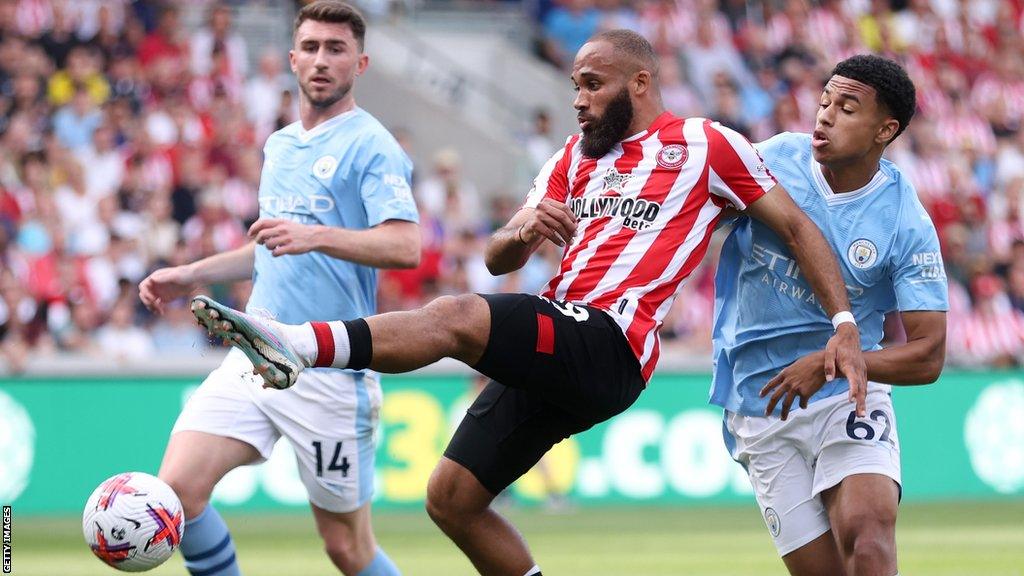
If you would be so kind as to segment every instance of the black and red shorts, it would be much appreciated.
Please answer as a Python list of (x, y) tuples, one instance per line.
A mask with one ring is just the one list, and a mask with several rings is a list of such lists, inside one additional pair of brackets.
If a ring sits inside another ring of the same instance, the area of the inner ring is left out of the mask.
[(557, 302), (526, 294), (481, 295), (489, 304), (491, 315), (490, 336), (484, 354), (474, 368), (492, 380), (471, 406), (445, 451), (445, 456), (470, 470), (491, 493), (497, 494), (530, 469), (555, 444), (573, 434), (586, 430), (630, 407), (645, 387), (639, 364), (619, 326), (604, 312), (593, 307)]

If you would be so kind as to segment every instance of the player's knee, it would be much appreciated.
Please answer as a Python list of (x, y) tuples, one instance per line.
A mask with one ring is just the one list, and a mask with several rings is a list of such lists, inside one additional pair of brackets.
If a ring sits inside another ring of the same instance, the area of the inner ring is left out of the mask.
[(869, 566), (889, 566), (895, 564), (895, 544), (892, 538), (877, 531), (865, 531), (856, 537), (852, 547), (853, 564), (860, 570), (865, 569)]
[(486, 303), (479, 296), (472, 294), (455, 296), (442, 296), (429, 303), (424, 309), (431, 316), (433, 325), (437, 327), (438, 333), (443, 335), (449, 339), (449, 345), (458, 351), (474, 346), (479, 340), (481, 336), (481, 329), (479, 318), (481, 311), (486, 309)]
[(339, 570), (348, 575), (352, 575), (357, 574), (362, 564), (361, 549), (355, 538), (333, 538), (324, 542), (324, 548), (327, 555)]
[(865, 562), (884, 562), (895, 555), (895, 514), (882, 509), (873, 509), (849, 515), (842, 520), (844, 525), (841, 531), (840, 546), (844, 553), (848, 557), (852, 556), (857, 564)]
[(206, 507), (210, 498), (210, 491), (185, 478), (173, 476), (161, 476), (161, 480), (167, 483), (174, 491), (181, 502), (185, 519), (188, 520), (197, 517)]
[(448, 520), (454, 516), (454, 496), (450, 484), (443, 479), (439, 479), (437, 473), (430, 478), (428, 483), (425, 507), (429, 517), (439, 526), (443, 526)]
[(458, 483), (443, 473), (435, 473), (428, 482), (426, 504), (426, 511), (433, 521), (440, 527), (451, 526), (457, 524), (460, 518), (477, 511), (460, 493)]

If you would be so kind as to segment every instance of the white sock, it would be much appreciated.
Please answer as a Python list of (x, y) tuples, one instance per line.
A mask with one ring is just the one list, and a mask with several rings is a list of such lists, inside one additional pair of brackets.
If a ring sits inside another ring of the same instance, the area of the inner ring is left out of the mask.
[(541, 571), (538, 565), (535, 565), (527, 571), (524, 575), (525, 576), (532, 576), (537, 574), (541, 574)]
[(310, 323), (305, 323), (298, 325), (286, 324), (274, 321), (272, 323), (274, 328), (282, 334), (283, 338), (292, 348), (305, 366), (312, 366), (317, 357), (317, 344), (314, 331)]

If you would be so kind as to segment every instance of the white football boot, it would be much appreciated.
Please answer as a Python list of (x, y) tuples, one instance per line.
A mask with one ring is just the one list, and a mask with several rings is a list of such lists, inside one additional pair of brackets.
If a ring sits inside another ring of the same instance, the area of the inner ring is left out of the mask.
[(242, 351), (247, 356), (254, 366), (253, 372), (263, 378), (266, 387), (281, 389), (288, 388), (296, 382), (298, 375), (305, 367), (299, 356), (278, 330), (269, 322), (223, 305), (205, 296), (197, 296), (191, 300), (191, 311), (201, 325), (205, 327), (211, 336), (218, 338)]

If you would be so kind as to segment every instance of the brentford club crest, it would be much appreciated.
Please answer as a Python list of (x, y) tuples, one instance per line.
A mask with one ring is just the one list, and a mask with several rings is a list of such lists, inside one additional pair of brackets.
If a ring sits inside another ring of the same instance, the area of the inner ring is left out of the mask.
[(676, 169), (682, 166), (686, 161), (688, 157), (688, 152), (684, 145), (674, 144), (663, 147), (657, 154), (657, 164), (662, 167), (668, 169)]

